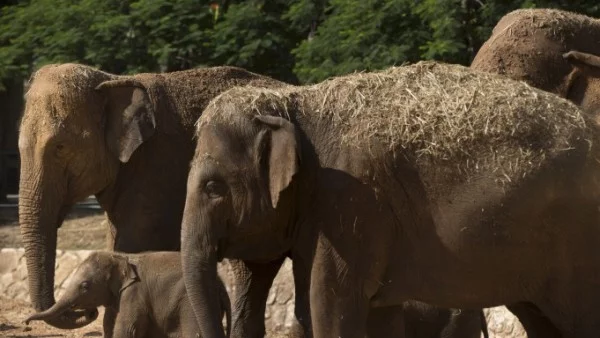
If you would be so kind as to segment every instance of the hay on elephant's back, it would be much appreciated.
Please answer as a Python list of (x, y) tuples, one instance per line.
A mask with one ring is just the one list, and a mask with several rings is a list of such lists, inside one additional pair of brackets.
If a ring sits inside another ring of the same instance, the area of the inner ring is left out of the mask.
[[(477, 72), (463, 66), (426, 62), (421, 62), (414, 65), (390, 68), (380, 72), (355, 74), (331, 79), (316, 85), (304, 87), (289, 87), (279, 90), (252, 88), (231, 90), (213, 101), (204, 121), (227, 116), (235, 111), (242, 111), (248, 114), (278, 114), (284, 116), (292, 112), (326, 120), (344, 145), (364, 149), (382, 146), (416, 161), (442, 164), (463, 170), (498, 169), (508, 178), (525, 174), (538, 165), (548, 156), (571, 148), (576, 140), (585, 137), (585, 121), (579, 109), (569, 102), (554, 95), (531, 87), (526, 84), (492, 74)], [(215, 115), (214, 109), (223, 111)]]

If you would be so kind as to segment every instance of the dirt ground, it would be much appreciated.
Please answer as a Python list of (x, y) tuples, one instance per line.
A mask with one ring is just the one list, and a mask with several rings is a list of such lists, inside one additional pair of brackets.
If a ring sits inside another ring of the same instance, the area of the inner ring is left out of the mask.
[[(67, 249), (76, 250), (87, 249), (94, 250), (106, 248), (106, 226), (103, 222), (105, 219), (103, 212), (96, 210), (76, 210), (71, 212), (63, 224), (58, 231), (58, 249)], [(16, 209), (14, 210), (0, 210), (0, 248), (13, 248), (22, 247), (18, 222), (18, 217)]]

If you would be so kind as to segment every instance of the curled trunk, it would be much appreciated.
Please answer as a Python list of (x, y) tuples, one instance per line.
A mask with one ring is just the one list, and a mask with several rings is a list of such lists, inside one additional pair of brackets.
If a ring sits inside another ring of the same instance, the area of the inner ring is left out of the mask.
[[(38, 311), (43, 311), (52, 307), (55, 302), (54, 297), (54, 271), (56, 254), (57, 234), (57, 229), (62, 221), (61, 209), (63, 197), (49, 188), (50, 182), (44, 182), (41, 170), (34, 170), (24, 163), (21, 172), (21, 181), (19, 191), (19, 220), (27, 264), (30, 297), (34, 308)], [(61, 316), (46, 320), (48, 324), (61, 329), (73, 329), (87, 325), (96, 318), (82, 317), (83, 313), (68, 311)], [(97, 309), (87, 309), (88, 315)]]
[[(32, 315), (25, 320), (26, 325), (33, 320), (38, 320), (51, 321), (62, 320), (73, 321), (74, 325), (83, 326), (87, 325), (96, 319), (98, 315), (98, 311), (95, 309), (91, 310), (87, 309), (81, 310), (73, 310), (71, 309), (73, 301), (63, 298), (48, 309), (46, 310)], [(67, 317), (63, 319), (60, 317)]]

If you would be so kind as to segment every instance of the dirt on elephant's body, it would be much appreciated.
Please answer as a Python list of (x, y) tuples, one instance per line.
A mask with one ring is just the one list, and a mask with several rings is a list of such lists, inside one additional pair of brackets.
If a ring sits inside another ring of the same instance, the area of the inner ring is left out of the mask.
[(511, 78), (524, 81), (533, 86), (566, 97), (569, 89), (569, 85), (566, 79), (573, 70), (569, 63), (563, 59), (563, 54), (573, 50), (600, 55), (600, 45), (589, 41), (600, 41), (600, 20), (575, 13), (552, 9), (519, 9), (504, 16), (495, 27), (490, 38), (484, 43), (473, 60), (471, 67), (477, 70), (505, 75)]
[(448, 178), (463, 180), (476, 175), (493, 173), (495, 181), (516, 183), (529, 173), (564, 151), (574, 147), (588, 138), (584, 116), (575, 105), (554, 95), (513, 80), (493, 74), (478, 72), (462, 66), (430, 62), (421, 62), (406, 67), (392, 67), (383, 71), (342, 76), (308, 87), (288, 87), (277, 89), (249, 88), (234, 88), (213, 101), (200, 120), (203, 125), (219, 119), (235, 122), (234, 114), (240, 109), (248, 115), (265, 114), (305, 116), (314, 123), (325, 123), (332, 126), (328, 131), (347, 146), (372, 151), (376, 149), (400, 154), (416, 165), (427, 167), (432, 164), (446, 168)]

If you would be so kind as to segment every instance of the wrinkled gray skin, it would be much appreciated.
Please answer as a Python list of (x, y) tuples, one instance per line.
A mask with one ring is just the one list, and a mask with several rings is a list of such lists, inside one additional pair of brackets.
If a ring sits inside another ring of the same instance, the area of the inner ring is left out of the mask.
[[(481, 46), (470, 67), (482, 71), (501, 74), (514, 79), (524, 81), (533, 86), (554, 93), (571, 101), (597, 116), (600, 122), (600, 44), (589, 41), (600, 41), (600, 20), (575, 13), (551, 9), (518, 9), (503, 16), (494, 28), (491, 37)], [(541, 338), (560, 337), (560, 333), (542, 316), (540, 311), (531, 304), (512, 304), (507, 307), (520, 319), (530, 338)]]
[[(141, 74), (130, 76), (115, 76), (84, 65), (65, 64), (45, 66), (34, 74), (27, 94), (24, 116), (20, 127), (19, 144), (21, 159), (20, 199), (19, 203), (20, 225), (26, 253), (31, 301), (37, 311), (47, 310), (54, 304), (53, 288), (57, 228), (72, 205), (94, 193), (110, 221), (112, 249), (129, 253), (153, 250), (177, 250), (180, 245), (180, 231), (189, 163), (194, 153), (194, 124), (210, 99), (232, 86), (250, 84), (261, 86), (279, 86), (283, 83), (234, 67), (217, 67), (162, 74)], [(269, 288), (283, 261), (282, 257), (267, 264), (232, 260), (236, 291), (232, 301), (232, 338), (264, 337), (264, 314)], [(97, 315), (95, 307), (81, 311), (68, 311), (46, 320), (47, 324), (66, 329), (80, 327), (94, 320)], [(309, 312), (300, 299), (296, 299), (296, 316), (302, 322)], [(435, 325), (444, 325), (434, 316)]]
[[(141, 337), (158, 338), (196, 337), (199, 332), (198, 326), (188, 300), (182, 276), (180, 256), (178, 252), (155, 252), (132, 255), (104, 252), (94, 252), (77, 267), (69, 285), (60, 299), (51, 308), (31, 316), (25, 321), (53, 319), (72, 308), (93, 308), (101, 306), (106, 307), (103, 325), (104, 337), (109, 338)], [(219, 278), (218, 289), (213, 291), (221, 297), (219, 313), (221, 318), (226, 314), (228, 327), (230, 323), (230, 302), (224, 285)]]
[[(523, 301), (534, 302), (552, 321), (565, 337), (596, 337), (600, 326), (600, 313), (597, 309), (600, 256), (595, 254), (600, 236), (598, 225), (598, 165), (589, 156), (589, 142), (579, 142), (544, 162), (518, 184), (505, 187), (488, 178), (439, 186), (435, 169), (416, 166), (409, 149), (374, 143), (368, 149), (344, 144), (342, 126), (326, 119), (336, 115), (296, 109), (291, 103), (284, 112), (275, 108), (258, 111), (246, 109), (252, 102), (228, 103), (225, 93), (218, 104), (210, 105), (200, 120), (196, 154), (188, 179), (187, 198), (182, 229), (182, 257), (184, 278), (192, 306), (204, 335), (217, 338), (222, 337), (215, 314), (217, 303), (210, 291), (214, 288), (217, 263), (222, 258), (265, 260), (291, 250), (296, 284), (309, 289), (296, 291), (310, 300), (312, 334), (317, 338), (333, 337), (364, 338), (371, 309), (397, 305), (408, 299), (419, 299), (447, 307), (480, 308)], [(265, 101), (261, 107), (281, 107), (277, 102)], [(229, 111), (224, 120), (214, 117)], [(481, 172), (482, 177), (495, 177), (489, 172)]]
[[(180, 231), (189, 163), (194, 151), (194, 124), (209, 100), (221, 92), (233, 86), (252, 83), (258, 86), (279, 85), (283, 83), (234, 67), (214, 67), (162, 74), (140, 74), (132, 76), (117, 76), (86, 66), (74, 64), (46, 65), (33, 74), (26, 97), (26, 106), (20, 127), (19, 144), (21, 163), (19, 213), (21, 231), (26, 254), (30, 295), (33, 307), (38, 311), (46, 310), (54, 304), (54, 272), (57, 229), (73, 204), (95, 194), (110, 223), (112, 243), (109, 248), (122, 252), (177, 250), (180, 246)], [(269, 288), (282, 260), (269, 264), (248, 264), (233, 260), (232, 264), (236, 273), (237, 296), (233, 301), (233, 337), (262, 337), (264, 333), (264, 310)], [(95, 307), (81, 312), (66, 311), (61, 316), (46, 320), (48, 324), (65, 329), (81, 327), (97, 317)]]
[(502, 17), (494, 28), (491, 37), (481, 46), (470, 67), (482, 71), (501, 74), (514, 79), (524, 81), (533, 86), (554, 93), (579, 105), (585, 110), (600, 114), (600, 43), (600, 20), (575, 13), (551, 9), (520, 9), (509, 13)]

